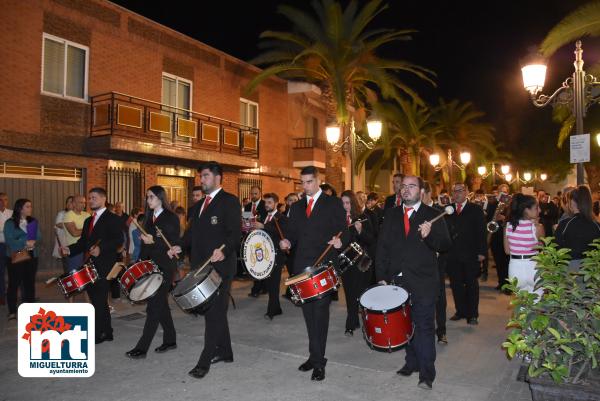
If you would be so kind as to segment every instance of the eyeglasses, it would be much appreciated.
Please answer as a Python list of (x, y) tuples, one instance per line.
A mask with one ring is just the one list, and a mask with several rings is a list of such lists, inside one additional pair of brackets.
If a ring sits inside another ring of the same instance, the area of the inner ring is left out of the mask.
[(453, 192), (456, 193), (463, 192), (466, 190), (462, 189), (454, 189)]
[(405, 185), (401, 185), (401, 188), (402, 190), (407, 189), (414, 190), (412, 189), (417, 189), (420, 187), (416, 184), (409, 184)]

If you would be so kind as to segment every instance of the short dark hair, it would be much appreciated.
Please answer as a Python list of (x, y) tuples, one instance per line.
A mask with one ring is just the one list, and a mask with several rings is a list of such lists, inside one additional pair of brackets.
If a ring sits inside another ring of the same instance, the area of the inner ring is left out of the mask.
[(320, 189), (324, 192), (329, 190), (332, 194), (332, 196), (337, 197), (337, 193), (334, 187), (331, 185), (327, 183), (324, 183), (319, 185)]
[(431, 193), (432, 189), (431, 184), (427, 181), (423, 181), (423, 188), (426, 194), (427, 193)]
[(208, 169), (214, 176), (218, 175), (222, 177), (223, 177), (223, 169), (221, 165), (218, 162), (214, 161), (210, 161), (203, 163), (199, 166), (198, 171), (199, 172), (204, 171), (202, 170)]
[(104, 197), (107, 197), (107, 193), (105, 189), (101, 187), (93, 187), (87, 192), (91, 193), (95, 193), (100, 195)]
[(367, 196), (367, 200), (373, 200), (377, 201), (379, 199), (379, 195), (375, 192), (370, 192)]
[(316, 177), (318, 176), (318, 170), (316, 167), (312, 166), (306, 166), (301, 169), (300, 175), (312, 175)]
[(192, 192), (201, 191), (202, 191), (202, 187), (200, 186), (195, 186), (192, 188)]
[(275, 193), (267, 193), (263, 195), (263, 199), (271, 199), (277, 204), (279, 201), (279, 196)]
[(285, 200), (289, 199), (292, 196), (296, 196), (298, 199), (298, 194), (294, 192), (290, 193), (285, 197)]
[(393, 178), (400, 177), (402, 180), (405, 176), (405, 175), (401, 173), (395, 173), (393, 176)]

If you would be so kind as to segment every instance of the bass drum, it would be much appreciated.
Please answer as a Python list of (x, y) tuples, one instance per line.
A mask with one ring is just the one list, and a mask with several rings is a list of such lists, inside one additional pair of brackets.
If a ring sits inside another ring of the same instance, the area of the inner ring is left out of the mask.
[(256, 280), (264, 280), (270, 276), (274, 268), (276, 252), (274, 244), (268, 233), (264, 230), (256, 229), (247, 235), (242, 244), (240, 254), (247, 272)]

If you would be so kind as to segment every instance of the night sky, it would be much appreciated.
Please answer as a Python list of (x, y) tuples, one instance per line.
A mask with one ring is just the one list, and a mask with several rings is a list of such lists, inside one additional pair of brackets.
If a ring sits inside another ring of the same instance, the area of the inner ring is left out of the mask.
[[(374, 27), (405, 29), (411, 28), (419, 31), (410, 42), (401, 42), (385, 49), (385, 56), (405, 59), (433, 70), (437, 73), (438, 87), (434, 89), (424, 83), (406, 76), (406, 80), (428, 101), (436, 102), (439, 97), (472, 101), (487, 114), (487, 119), (495, 125), (498, 138), (509, 152), (515, 150), (530, 130), (547, 131), (554, 142), (558, 126), (551, 123), (551, 109), (538, 110), (532, 105), (522, 86), (519, 60), (526, 55), (529, 47), (539, 44), (550, 29), (568, 13), (586, 2), (578, 0), (542, 0), (500, 1), (408, 1), (388, 0), (390, 7), (375, 20)], [(194, 3), (202, 6), (190, 8), (190, 1), (169, 1), (157, 3), (144, 0), (117, 0), (116, 3), (243, 60), (249, 60), (258, 53), (258, 35), (265, 30), (287, 30), (289, 26), (286, 19), (276, 12), (277, 5), (284, 3), (310, 10), (310, 2), (306, 0), (203, 1)], [(565, 46), (550, 59), (545, 93), (555, 88), (572, 73), (573, 47)], [(591, 48), (598, 48), (599, 40), (586, 39), (583, 43), (586, 66), (600, 62), (600, 55)]]

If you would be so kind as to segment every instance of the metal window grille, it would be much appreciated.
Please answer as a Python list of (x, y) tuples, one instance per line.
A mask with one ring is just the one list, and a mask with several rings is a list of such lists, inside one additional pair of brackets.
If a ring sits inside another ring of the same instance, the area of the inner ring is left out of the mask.
[(112, 167), (107, 169), (107, 183), (108, 201), (113, 204), (118, 201), (123, 202), (125, 212), (129, 213), (132, 207), (144, 207), (143, 187), (144, 185), (144, 176), (142, 172), (133, 169), (123, 168), (114, 168)]

